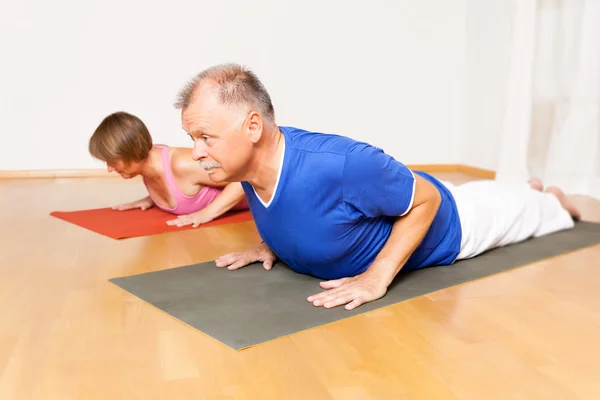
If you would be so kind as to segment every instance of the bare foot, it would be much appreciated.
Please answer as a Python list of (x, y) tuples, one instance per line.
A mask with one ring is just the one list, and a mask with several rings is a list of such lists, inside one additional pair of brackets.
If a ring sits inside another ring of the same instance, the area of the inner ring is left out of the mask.
[(543, 182), (538, 178), (536, 177), (529, 179), (528, 183), (533, 189), (541, 192), (542, 190), (543, 192)]
[(555, 186), (550, 186), (552, 187), (547, 188), (545, 192), (550, 193), (556, 196), (563, 208), (568, 211), (571, 216), (575, 221), (579, 221), (581, 218), (581, 214), (579, 210), (575, 206), (568, 198), (561, 189)]

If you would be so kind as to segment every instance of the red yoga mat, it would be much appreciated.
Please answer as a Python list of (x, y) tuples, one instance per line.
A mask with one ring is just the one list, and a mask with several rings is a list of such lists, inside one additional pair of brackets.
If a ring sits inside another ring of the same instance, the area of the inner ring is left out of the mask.
[(108, 208), (73, 211), (53, 211), (50, 215), (103, 235), (116, 239), (131, 238), (169, 232), (173, 232), (232, 223), (249, 221), (253, 219), (250, 210), (230, 211), (218, 218), (208, 223), (202, 224), (195, 228), (190, 225), (185, 227), (169, 226), (166, 222), (176, 218), (177, 216), (163, 211), (157, 208), (152, 208), (144, 211), (137, 209), (122, 211), (113, 210)]

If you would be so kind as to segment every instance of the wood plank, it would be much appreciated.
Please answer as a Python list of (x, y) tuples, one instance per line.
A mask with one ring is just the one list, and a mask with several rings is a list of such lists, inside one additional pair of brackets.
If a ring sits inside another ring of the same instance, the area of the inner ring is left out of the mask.
[[(162, 399), (166, 398), (307, 399), (591, 399), (600, 397), (597, 339), (600, 335), (600, 245), (407, 301), (372, 312), (269, 342), (238, 353), (110, 284), (107, 279), (210, 260), (223, 253), (242, 250), (260, 240), (254, 226), (246, 223), (119, 241), (112, 240), (48, 216), (51, 210), (101, 207), (137, 198), (143, 191), (141, 184), (119, 179), (84, 178), (52, 180), (11, 179), (0, 182), (0, 240), (0, 309), (0, 399)], [(600, 221), (600, 202), (580, 195), (573, 199), (582, 207), (584, 219)], [(458, 183), (473, 178), (456, 172), (440, 173)]]

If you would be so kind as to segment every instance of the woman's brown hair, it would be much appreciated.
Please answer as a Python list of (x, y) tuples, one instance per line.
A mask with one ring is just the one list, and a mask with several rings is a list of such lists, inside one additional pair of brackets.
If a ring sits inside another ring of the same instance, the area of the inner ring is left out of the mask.
[(115, 162), (120, 160), (127, 164), (141, 161), (147, 158), (150, 150), (153, 144), (152, 139), (148, 130), (144, 123), (137, 117), (131, 114), (124, 112), (115, 112), (104, 119), (96, 129), (89, 141), (89, 152), (95, 158), (107, 162)]

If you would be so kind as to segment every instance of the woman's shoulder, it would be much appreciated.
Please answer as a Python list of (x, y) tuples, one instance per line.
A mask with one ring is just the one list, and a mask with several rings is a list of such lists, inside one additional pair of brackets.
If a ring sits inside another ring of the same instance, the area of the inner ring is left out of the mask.
[(170, 153), (171, 167), (174, 172), (180, 174), (185, 174), (193, 171), (197, 171), (201, 169), (199, 163), (192, 158), (192, 149), (188, 148), (176, 147), (170, 147), (169, 149)]

